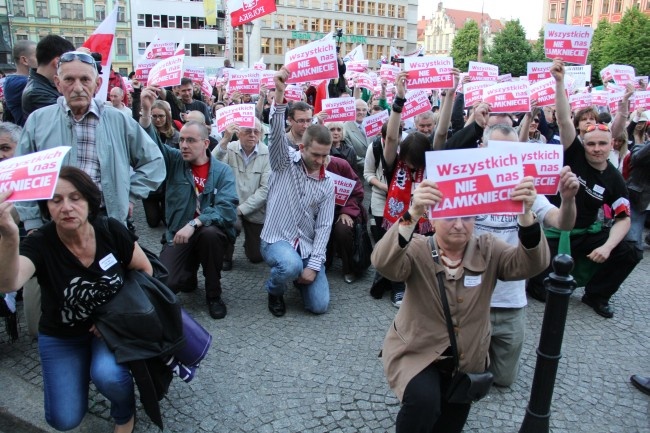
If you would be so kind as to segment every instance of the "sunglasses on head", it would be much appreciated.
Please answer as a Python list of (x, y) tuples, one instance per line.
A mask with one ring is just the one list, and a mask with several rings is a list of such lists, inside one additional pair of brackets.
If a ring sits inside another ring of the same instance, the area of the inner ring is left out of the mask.
[(78, 60), (84, 63), (91, 65), (97, 70), (97, 66), (95, 60), (91, 55), (82, 52), (73, 51), (67, 52), (63, 54), (59, 57), (59, 64), (64, 63), (71, 62), (75, 60)]
[(610, 132), (610, 128), (606, 125), (602, 124), (592, 124), (594, 125), (589, 125), (586, 130), (587, 133), (597, 130), (601, 131)]

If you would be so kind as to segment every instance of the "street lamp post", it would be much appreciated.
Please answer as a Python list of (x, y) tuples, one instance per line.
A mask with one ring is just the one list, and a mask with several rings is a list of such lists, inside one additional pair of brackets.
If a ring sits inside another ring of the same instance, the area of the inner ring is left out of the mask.
[(249, 22), (244, 24), (245, 34), (246, 32), (247, 38), (247, 67), (250, 68), (250, 36), (251, 36), (254, 24), (253, 22)]

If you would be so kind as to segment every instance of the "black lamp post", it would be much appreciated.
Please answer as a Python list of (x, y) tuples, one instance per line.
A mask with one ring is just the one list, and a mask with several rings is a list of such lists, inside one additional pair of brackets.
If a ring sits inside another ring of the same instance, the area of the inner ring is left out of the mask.
[(250, 37), (252, 33), (253, 27), (254, 26), (253, 22), (249, 22), (244, 24), (245, 34), (246, 32), (247, 38), (247, 67), (250, 68)]

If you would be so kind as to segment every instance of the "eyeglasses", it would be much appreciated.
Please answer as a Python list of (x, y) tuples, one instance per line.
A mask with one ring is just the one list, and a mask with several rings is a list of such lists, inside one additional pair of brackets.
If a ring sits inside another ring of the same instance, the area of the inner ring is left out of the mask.
[(539, 119), (538, 118), (534, 118), (533, 120), (532, 118), (532, 123), (539, 123)]
[(181, 143), (186, 142), (190, 144), (202, 141), (192, 137), (180, 137), (179, 142)]
[(595, 130), (605, 131), (606, 132), (610, 132), (610, 128), (606, 125), (602, 124), (594, 124), (588, 126), (585, 132), (587, 133), (591, 132)]
[(299, 124), (307, 124), (312, 122), (312, 118), (307, 118), (305, 119), (291, 119), (295, 122)]
[(475, 218), (475, 216), (467, 216), (463, 217), (458, 217), (442, 218), (443, 220), (447, 222), (451, 222), (456, 220), (459, 218), (460, 218), (462, 222), (466, 222), (473, 221)]
[(248, 135), (260, 135), (262, 131), (258, 130), (249, 128), (242, 128), (240, 131), (241, 134)]
[(59, 61), (58, 65), (60, 66), (61, 63), (65, 63), (75, 61), (73, 60), (78, 60), (84, 63), (91, 65), (97, 70), (96, 60), (90, 55), (82, 52), (72, 51), (71, 52), (67, 52), (63, 54), (59, 57)]
[(166, 115), (164, 114), (152, 114), (152, 116), (150, 116), (154, 119), (161, 119), (166, 118)]

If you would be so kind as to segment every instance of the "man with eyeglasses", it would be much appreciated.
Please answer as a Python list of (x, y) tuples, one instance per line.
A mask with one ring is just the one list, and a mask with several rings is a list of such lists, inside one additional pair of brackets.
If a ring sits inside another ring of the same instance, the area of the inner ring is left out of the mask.
[(268, 296), (268, 308), (274, 316), (279, 317), (285, 315), (286, 309), (283, 297), (287, 284), (292, 282), (301, 292), (305, 308), (315, 314), (326, 313), (329, 303), (329, 287), (325, 271), (326, 249), (334, 217), (334, 184), (324, 171), (331, 147), (331, 134), (324, 125), (311, 125), (305, 129), (298, 151), (292, 148), (284, 131), (284, 114), (287, 108), (284, 97), (289, 71), (283, 67), (274, 75), (276, 104), (270, 116), (271, 129), (269, 143), (269, 155), (272, 172), (270, 176), (266, 218), (261, 235), (261, 255), (271, 268), (270, 278), (265, 285)]
[[(228, 246), (235, 238), (236, 209), (239, 202), (235, 186), (235, 178), (230, 167), (214, 158), (209, 151), (208, 130), (203, 122), (189, 120), (180, 131), (179, 150), (158, 142), (167, 170), (167, 179), (165, 197), (165, 208), (167, 227), (165, 237), (166, 241), (160, 253), (160, 259), (169, 271), (167, 285), (174, 291), (190, 292), (196, 290), (198, 284), (197, 273), (200, 264), (205, 278), (206, 301), (210, 316), (214, 319), (223, 319), (228, 311), (222, 297), (221, 274), (225, 252)], [(150, 128), (152, 105), (156, 98), (156, 89), (148, 88), (142, 91), (140, 126)]]
[[(88, 53), (72, 51), (61, 54), (54, 82), (63, 96), (53, 105), (36, 110), (28, 117), (18, 148), (18, 154), (23, 155), (63, 145), (72, 146), (63, 163), (80, 168), (90, 176), (102, 192), (101, 208), (108, 216), (126, 224), (127, 218), (131, 216), (134, 204), (156, 189), (165, 178), (165, 171), (162, 156), (155, 143), (156, 133), (152, 125), (146, 130), (140, 127), (136, 121), (109, 107), (94, 96), (101, 83), (95, 61)], [(43, 222), (37, 207), (33, 205), (18, 209), (27, 230), (39, 227)]]
[[(550, 70), (556, 82), (556, 115), (564, 152), (564, 161), (579, 178), (580, 186), (576, 199), (577, 213), (575, 227), (570, 236), (571, 253), (574, 258), (586, 257), (591, 263), (597, 264), (595, 271), (586, 283), (582, 301), (602, 317), (612, 318), (615, 312), (609, 302), (639, 261), (633, 244), (624, 240), (630, 226), (630, 206), (627, 189), (622, 175), (608, 160), (611, 149), (612, 134), (606, 125), (596, 124), (593, 112), (577, 117), (575, 123), (571, 121), (570, 106), (564, 88), (565, 69), (563, 61), (556, 59)], [(527, 287), (529, 294), (536, 299), (545, 301), (543, 280), (551, 272), (550, 268), (530, 280)], [(558, 253), (559, 237), (549, 237), (549, 245), (553, 255)], [(558, 206), (560, 197), (554, 196), (550, 201)], [(600, 221), (599, 212), (604, 214), (604, 221)], [(576, 127), (582, 136), (580, 141)]]
[(61, 94), (59, 92), (54, 82), (54, 78), (56, 74), (60, 56), (67, 52), (74, 51), (74, 45), (70, 42), (58, 35), (48, 35), (39, 41), (36, 47), (36, 55), (37, 65), (36, 69), (31, 69), (28, 81), (22, 94), (22, 119), (16, 119), (22, 127), (25, 123), (27, 118), (33, 111), (46, 106), (54, 105)]
[[(256, 263), (263, 261), (260, 251), (260, 238), (266, 214), (266, 204), (268, 192), (268, 182), (271, 171), (268, 147), (261, 141), (262, 135), (262, 124), (256, 117), (254, 128), (243, 128), (235, 123), (228, 125), (219, 144), (212, 152), (217, 159), (227, 164), (232, 168), (235, 175), (237, 192), (240, 201), (237, 209), (238, 231), (243, 229), (245, 237), (244, 246), (244, 252), (249, 261)], [(234, 243), (231, 243), (226, 252), (223, 269), (225, 271), (232, 269), (232, 259), (234, 251)], [(239, 140), (230, 142), (234, 134), (238, 136)]]
[(299, 146), (303, 143), (303, 136), (306, 130), (313, 122), (313, 108), (308, 104), (301, 101), (297, 101), (292, 104), (288, 110), (287, 122), (289, 126), (286, 136), (289, 144), (294, 150), (299, 150)]
[(369, 143), (362, 125), (363, 120), (368, 114), (368, 104), (362, 99), (356, 99), (355, 104), (355, 120), (345, 122), (344, 126), (345, 130), (345, 134), (348, 140), (355, 151), (357, 158), (356, 166), (353, 166), (357, 172), (363, 172), (363, 167), (366, 153)]

